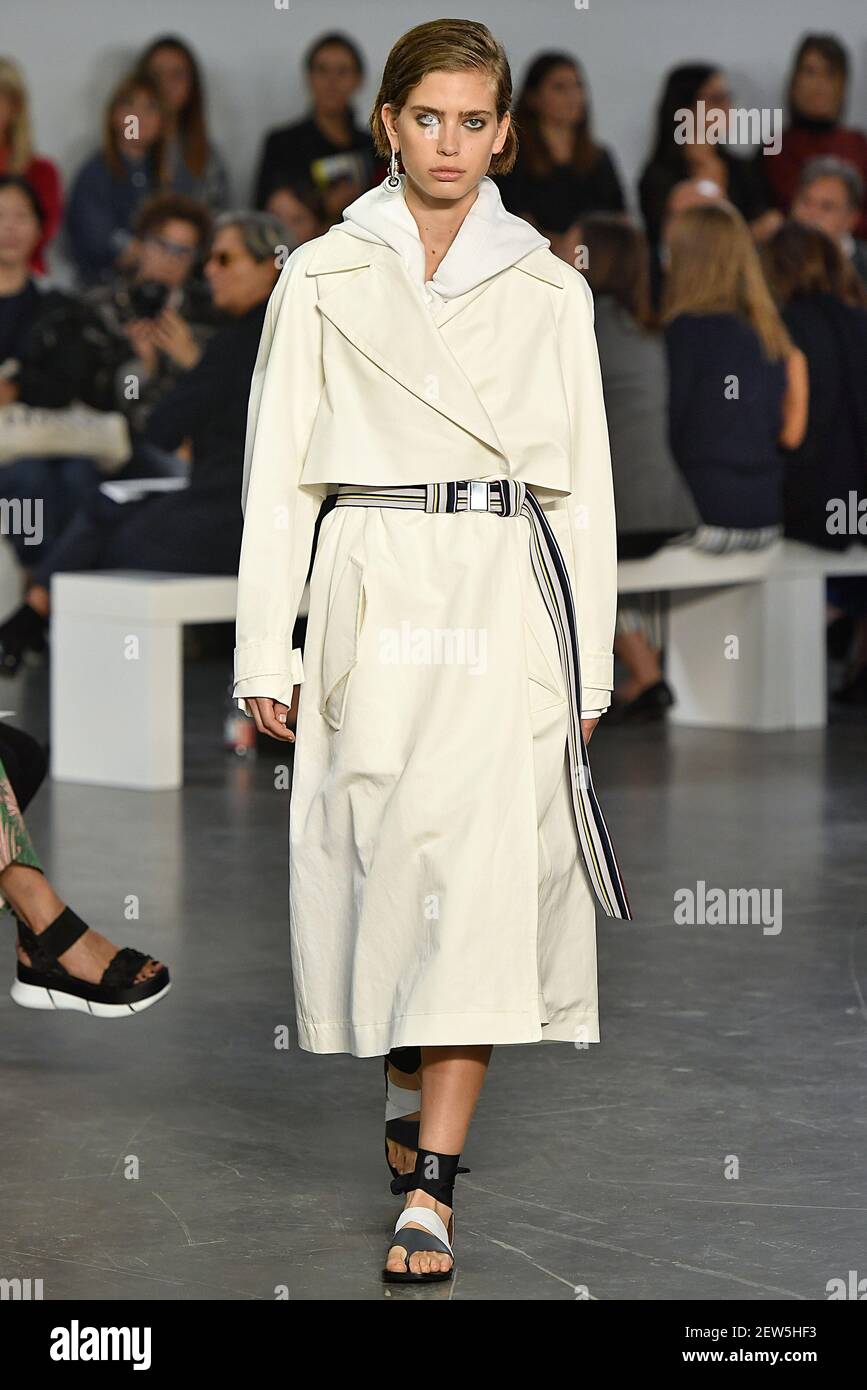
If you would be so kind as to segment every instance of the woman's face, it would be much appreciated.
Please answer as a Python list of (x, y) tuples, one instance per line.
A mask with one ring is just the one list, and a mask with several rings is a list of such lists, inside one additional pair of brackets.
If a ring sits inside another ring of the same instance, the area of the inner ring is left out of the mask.
[(192, 86), (189, 62), (183, 52), (170, 45), (159, 48), (153, 53), (148, 63), (148, 74), (155, 79), (159, 86), (166, 104), (173, 114), (180, 112), (189, 100)]
[(575, 70), (569, 64), (560, 64), (550, 70), (537, 89), (532, 99), (532, 105), (538, 119), (543, 123), (577, 126), (584, 118), (586, 110), (586, 96), (584, 84)]
[(326, 44), (317, 51), (308, 74), (308, 81), (314, 108), (323, 115), (336, 115), (343, 112), (361, 83), (361, 77), (352, 54), (343, 44)]
[(138, 280), (157, 281), (172, 288), (182, 285), (188, 277), (194, 264), (199, 246), (199, 232), (194, 224), (180, 219), (170, 218), (143, 236), (136, 274)]
[(241, 315), (266, 298), (276, 282), (277, 272), (275, 260), (257, 261), (245, 247), (241, 233), (237, 225), (220, 228), (214, 238), (210, 254), (205, 264), (205, 274), (210, 286), (213, 303), (218, 308), (230, 314)]
[(18, 188), (8, 187), (0, 190), (0, 266), (12, 271), (25, 269), (40, 238), (41, 231), (40, 224), (27, 197)]
[(797, 113), (808, 118), (833, 120), (838, 117), (843, 100), (843, 81), (833, 70), (827, 59), (819, 51), (807, 49), (797, 68), (792, 87), (792, 103)]
[(112, 114), (112, 124), (118, 138), (118, 146), (121, 151), (128, 151), (135, 154), (142, 154), (151, 148), (161, 133), (162, 118), (158, 102), (146, 90), (138, 89), (132, 93), (131, 98), (116, 105)]
[(309, 241), (319, 234), (320, 229), (313, 212), (288, 188), (281, 188), (274, 191), (267, 200), (266, 210), (275, 214), (289, 231), (293, 233), (299, 244)]
[(473, 190), (487, 173), (493, 154), (499, 153), (505, 144), (510, 118), (507, 112), (498, 123), (493, 79), (489, 74), (474, 69), (455, 72), (431, 72), (408, 93), (405, 105), (394, 120), (389, 103), (382, 107), (382, 116), (394, 148), (398, 149), (408, 180), (423, 199), (433, 202), (456, 202)]

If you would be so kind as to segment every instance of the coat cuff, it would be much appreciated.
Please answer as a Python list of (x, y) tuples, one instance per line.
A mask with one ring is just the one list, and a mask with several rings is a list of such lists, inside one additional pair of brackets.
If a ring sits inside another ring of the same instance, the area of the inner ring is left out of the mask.
[(288, 652), (282, 643), (262, 643), (235, 649), (234, 663), (235, 673), (233, 696), (239, 708), (246, 714), (251, 714), (244, 697), (255, 696), (268, 698), (291, 706), (295, 686), (303, 683), (304, 677), (301, 648), (295, 648)]

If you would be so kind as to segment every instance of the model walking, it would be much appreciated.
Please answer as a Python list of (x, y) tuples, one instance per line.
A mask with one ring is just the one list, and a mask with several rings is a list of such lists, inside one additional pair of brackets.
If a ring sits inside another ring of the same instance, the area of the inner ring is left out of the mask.
[[(285, 722), (295, 686), (301, 683), (289, 826), (291, 950), (300, 1047), (313, 1052), (392, 1056), (388, 1152), (395, 1192), (407, 1194), (383, 1271), (385, 1279), (434, 1280), (452, 1275), (454, 1175), (494, 1044), (598, 1041), (594, 896), (611, 918), (631, 915), (613, 847), (593, 789), (585, 745), (612, 690), (616, 565), (612, 480), (589, 291), (580, 273), (556, 259), (536, 229), (506, 212), (489, 173), (510, 168), (518, 145), (510, 122), (511, 80), (505, 53), (483, 24), (445, 19), (416, 27), (397, 41), (388, 58), (370, 124), (381, 154), (391, 154), (390, 177), (347, 207), (343, 223), (291, 254), (270, 301), (251, 391), (243, 490), (245, 522), (239, 577), (235, 697), (263, 731), (293, 741)], [(335, 493), (321, 524), (312, 572), (305, 653), (290, 648), (320, 506)]]

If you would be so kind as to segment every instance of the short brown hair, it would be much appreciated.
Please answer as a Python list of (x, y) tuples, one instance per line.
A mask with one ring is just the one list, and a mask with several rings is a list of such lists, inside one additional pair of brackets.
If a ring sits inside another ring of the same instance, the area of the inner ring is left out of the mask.
[(170, 220), (183, 221), (193, 226), (198, 234), (199, 248), (203, 249), (208, 245), (212, 228), (212, 218), (209, 208), (198, 200), (180, 193), (165, 191), (153, 195), (140, 204), (132, 228), (136, 236), (143, 237), (165, 225)]
[[(504, 48), (493, 36), (487, 26), (479, 22), (455, 19), (440, 19), (416, 26), (396, 41), (387, 57), (380, 86), (369, 120), (377, 153), (384, 159), (390, 159), (391, 147), (381, 114), (382, 105), (389, 104), (396, 114), (403, 107), (410, 92), (430, 73), (436, 71), (458, 72), (473, 69), (489, 73), (494, 83), (496, 115), (498, 123), (511, 106), (512, 96), (511, 72)], [(503, 150), (492, 156), (489, 173), (504, 174), (512, 168), (516, 159), (518, 144), (514, 125), (510, 124)]]
[[(789, 220), (761, 248), (760, 254), (768, 281), (777, 302), (784, 307), (797, 297), (817, 293), (830, 294), (848, 303), (864, 305), (864, 296), (857, 293), (847, 274), (848, 264), (843, 254), (834, 241), (821, 230)], [(852, 281), (858, 280), (853, 272)]]

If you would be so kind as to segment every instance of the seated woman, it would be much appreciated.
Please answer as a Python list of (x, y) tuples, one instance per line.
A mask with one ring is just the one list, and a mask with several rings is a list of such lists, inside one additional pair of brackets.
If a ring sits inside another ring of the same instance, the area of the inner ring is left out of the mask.
[[(800, 446), (788, 456), (784, 490), (785, 535), (825, 549), (844, 550), (865, 537), (851, 531), (848, 521), (848, 500), (853, 493), (858, 499), (867, 496), (867, 402), (864, 385), (867, 380), (867, 309), (848, 302), (847, 268), (839, 247), (825, 232), (788, 221), (768, 243), (764, 253), (766, 272), (790, 335), (806, 356), (810, 379), (809, 425)], [(835, 698), (862, 704), (867, 696), (867, 588), (862, 577), (835, 576), (827, 580), (829, 638), (845, 632), (841, 655), (852, 649), (849, 672)], [(847, 517), (847, 525), (839, 529), (834, 523), (834, 501)]]
[(205, 203), (213, 213), (223, 212), (230, 204), (229, 183), (225, 160), (208, 134), (204, 81), (198, 61), (189, 45), (176, 35), (161, 35), (150, 43), (136, 64), (136, 68), (159, 85), (164, 100), (166, 151), (169, 181), (173, 190)]
[(841, 41), (830, 33), (808, 33), (802, 39), (795, 55), (787, 93), (789, 120), (782, 136), (779, 152), (758, 160), (776, 208), (787, 214), (797, 194), (801, 173), (807, 162), (821, 156), (836, 156), (855, 168), (861, 176), (861, 201), (854, 230), (857, 237), (867, 237), (867, 202), (864, 195), (867, 182), (867, 134), (861, 129), (848, 126), (844, 118), (850, 83), (850, 61), (848, 52)]
[[(65, 408), (84, 394), (87, 378), (87, 353), (83, 351), (86, 314), (80, 302), (67, 293), (49, 287), (31, 271), (33, 252), (43, 236), (44, 214), (35, 192), (22, 175), (0, 175), (0, 406), (20, 404), (49, 409)], [(47, 551), (79, 504), (97, 486), (98, 474), (91, 458), (78, 456), (44, 457), (32, 454), (7, 461), (0, 470), (0, 500), (39, 499), (41, 506), (39, 543), (22, 528), (11, 528), (7, 536), (22, 566), (29, 568)]]
[[(210, 241), (212, 220), (204, 203), (171, 191), (156, 194), (141, 205), (133, 223), (134, 261), (107, 284), (89, 289), (82, 298), (90, 312), (87, 337), (89, 361), (85, 400), (96, 409), (122, 411), (135, 435), (142, 433), (155, 406), (200, 359), (205, 343), (225, 316), (214, 309), (208, 289), (199, 274)], [(128, 390), (131, 379), (135, 379), (136, 392)]]
[[(672, 456), (668, 444), (668, 387), (665, 349), (650, 302), (647, 242), (639, 229), (621, 217), (593, 213), (582, 220), (579, 237), (586, 254), (586, 276), (594, 294), (594, 315), (611, 449), (617, 521), (617, 552), (620, 559), (649, 557), (672, 537), (694, 531), (701, 519), (685, 481)], [(629, 672), (629, 680), (617, 689), (609, 715), (628, 722), (661, 718), (674, 697), (662, 674), (660, 662), (662, 644), (659, 594), (647, 594), (619, 600), (613, 650)]]
[(190, 440), (193, 460), (187, 489), (118, 504), (98, 491), (91, 506), (83, 507), (46, 559), (35, 568), (24, 602), (0, 628), (0, 673), (11, 674), (20, 666), (24, 653), (42, 645), (48, 625), (51, 574), (58, 572), (116, 568), (207, 574), (237, 575), (243, 522), (240, 503), (249, 392), (267, 304), (278, 274), (278, 248), (287, 245), (287, 228), (269, 213), (224, 214), (217, 220), (214, 241), (205, 269), (215, 305), (232, 319), (211, 338), (200, 361), (153, 411), (147, 426), (147, 438), (160, 448), (173, 450)]
[(107, 279), (127, 258), (132, 240), (132, 219), (143, 200), (169, 184), (165, 136), (166, 112), (161, 89), (153, 77), (140, 73), (122, 79), (109, 98), (104, 116), (101, 148), (85, 161), (73, 180), (64, 225), (68, 249), (84, 285)]
[[(654, 302), (658, 304), (662, 277), (663, 229), (671, 191), (685, 180), (707, 190), (707, 196), (725, 199), (742, 214), (755, 241), (761, 241), (781, 223), (781, 215), (772, 208), (770, 195), (761, 171), (762, 157), (745, 158), (731, 152), (725, 143), (711, 143), (706, 137), (708, 130), (732, 107), (732, 96), (725, 73), (712, 63), (689, 63), (670, 69), (657, 108), (653, 149), (639, 179), (639, 200), (652, 257), (651, 272)], [(685, 112), (690, 112), (695, 126), (695, 138), (682, 140), (681, 126)]]
[[(129, 273), (119, 274), (111, 284), (91, 289), (80, 300), (58, 291), (44, 289), (28, 272), (28, 249), (39, 235), (40, 213), (30, 189), (20, 178), (0, 177), (0, 360), (14, 358), (20, 365), (0, 382), (0, 405), (15, 402), (56, 409), (79, 399), (96, 409), (124, 413), (132, 435), (133, 455), (122, 471), (129, 477), (169, 471), (169, 462), (141, 436), (152, 409), (196, 362), (217, 320), (207, 287), (192, 278), (210, 234), (210, 217), (205, 206), (175, 193), (157, 195), (142, 206), (135, 222), (136, 263)], [(95, 492), (102, 477), (92, 459), (85, 456), (42, 456), (30, 453), (0, 467), (0, 498), (39, 499), (41, 506), (41, 541), (13, 529), (8, 537), (26, 574), (45, 558), (78, 509)]]
[(568, 234), (582, 215), (590, 212), (621, 211), (625, 208), (624, 194), (614, 160), (609, 150), (594, 139), (587, 80), (575, 58), (564, 52), (546, 52), (535, 57), (524, 79), (515, 108), (515, 120), (521, 135), (516, 164), (511, 172), (497, 178), (504, 204), (510, 211), (531, 221), (547, 235)]
[(45, 253), (59, 228), (62, 212), (62, 186), (59, 172), (54, 162), (35, 153), (29, 113), (29, 99), (23, 73), (9, 57), (0, 57), (0, 174), (21, 175), (33, 191), (42, 211), (40, 237), (31, 254), (30, 267), (39, 274), (45, 271)]
[(12, 999), (25, 1008), (78, 1010), (100, 1018), (123, 1017), (138, 1013), (163, 999), (171, 987), (166, 965), (130, 947), (118, 948), (90, 927), (58, 895), (46, 877), (26, 827), (22, 813), (41, 784), (48, 767), (44, 751), (34, 738), (0, 720), (0, 912), (8, 908), (18, 923), (18, 968), (11, 990)]
[(783, 534), (783, 462), (780, 448), (795, 449), (804, 438), (807, 422), (808, 390), (806, 360), (792, 342), (770, 295), (747, 225), (730, 204), (711, 204), (685, 210), (673, 219), (668, 234), (670, 261), (664, 290), (663, 309), (670, 377), (669, 420), (671, 448), (698, 506), (703, 522), (692, 543), (713, 551), (764, 547)]

